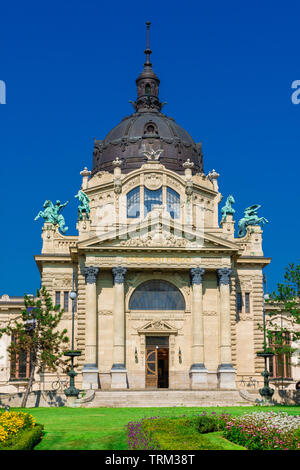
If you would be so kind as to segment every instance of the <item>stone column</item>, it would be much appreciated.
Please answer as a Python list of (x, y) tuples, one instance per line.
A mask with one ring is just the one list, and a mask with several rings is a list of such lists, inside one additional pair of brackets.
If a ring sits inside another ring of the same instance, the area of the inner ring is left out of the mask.
[(83, 268), (83, 274), (85, 275), (86, 285), (86, 324), (85, 359), (86, 361), (82, 371), (83, 377), (83, 389), (95, 389), (99, 388), (98, 383), (98, 375), (99, 371), (97, 365), (97, 299), (96, 284), (99, 268), (91, 266)]
[(222, 389), (236, 389), (235, 378), (236, 371), (233, 367), (231, 361), (231, 330), (230, 307), (230, 277), (232, 273), (232, 270), (228, 268), (221, 268), (217, 270), (219, 283), (220, 297), (220, 364), (218, 369), (219, 387)]
[(111, 388), (123, 389), (127, 387), (127, 373), (125, 365), (125, 310), (124, 287), (125, 273), (126, 275), (127, 268), (119, 266), (112, 268), (112, 272), (114, 280), (114, 303), (113, 312), (114, 334), (113, 361), (114, 361), (111, 371)]
[(204, 364), (204, 336), (203, 313), (203, 291), (202, 286), (203, 276), (205, 272), (205, 269), (199, 267), (190, 269), (192, 289), (192, 365), (190, 369), (191, 385), (191, 389), (203, 389), (207, 388), (207, 370)]

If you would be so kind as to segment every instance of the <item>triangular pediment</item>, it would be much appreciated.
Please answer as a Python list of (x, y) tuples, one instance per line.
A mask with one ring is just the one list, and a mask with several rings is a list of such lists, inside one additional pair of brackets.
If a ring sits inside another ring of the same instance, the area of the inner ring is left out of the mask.
[(210, 250), (238, 252), (240, 248), (237, 243), (228, 240), (219, 235), (199, 230), (195, 230), (190, 227), (184, 227), (172, 220), (163, 220), (159, 217), (155, 220), (148, 220), (135, 224), (131, 224), (124, 228), (112, 230), (82, 241), (78, 243), (78, 248), (84, 250), (97, 250), (109, 248), (144, 249), (155, 249), (159, 248), (170, 249), (192, 249), (203, 251)]
[(139, 334), (178, 334), (178, 330), (174, 327), (172, 326), (168, 323), (162, 320), (155, 320), (149, 322), (142, 327), (137, 330)]

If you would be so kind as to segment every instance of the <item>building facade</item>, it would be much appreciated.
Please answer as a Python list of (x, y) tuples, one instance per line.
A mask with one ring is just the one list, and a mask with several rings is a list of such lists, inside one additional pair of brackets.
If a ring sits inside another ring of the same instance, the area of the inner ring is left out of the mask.
[[(195, 143), (191, 136), (171, 118), (162, 113), (163, 104), (159, 99), (159, 80), (152, 67), (148, 44), (144, 68), (137, 80), (137, 97), (132, 115), (123, 119), (103, 140), (95, 140), (92, 169), (81, 171), (82, 183), (77, 196), (80, 201), (76, 236), (65, 235), (63, 225), (49, 221), (44, 213), (42, 252), (35, 256), (42, 283), (53, 296), (53, 301), (66, 309), (61, 324), (71, 332), (72, 306), (69, 294), (75, 288), (77, 295), (75, 309), (75, 347), (82, 353), (78, 360), (76, 385), (83, 389), (175, 389), (230, 390), (239, 388), (245, 377), (262, 384), (263, 359), (255, 354), (262, 349), (263, 333), (259, 326), (263, 320), (263, 268), (271, 262), (262, 252), (262, 218), (247, 218), (247, 223), (239, 225), (239, 234), (235, 230), (233, 198), (229, 197), (220, 205), (223, 198), (219, 190), (218, 174), (214, 169), (205, 175), (201, 143)], [(8, 391), (17, 391), (28, 374), (30, 359), (21, 357), (13, 375), (6, 348), (11, 338), (2, 337), (0, 355), (0, 384)], [(2, 324), (19, 313), (22, 306), (22, 299), (3, 296), (0, 300), (0, 320)], [(45, 372), (42, 378), (38, 376), (34, 387), (49, 389), (56, 375)]]

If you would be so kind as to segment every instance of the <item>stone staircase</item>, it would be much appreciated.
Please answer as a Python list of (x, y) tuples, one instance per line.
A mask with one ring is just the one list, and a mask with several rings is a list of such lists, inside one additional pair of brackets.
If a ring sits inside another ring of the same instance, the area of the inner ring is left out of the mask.
[(237, 390), (222, 391), (210, 390), (205, 391), (201, 390), (171, 390), (166, 390), (95, 390), (95, 394), (92, 400), (81, 404), (81, 407), (174, 407), (197, 407), (220, 406), (251, 406), (252, 403), (242, 397)]

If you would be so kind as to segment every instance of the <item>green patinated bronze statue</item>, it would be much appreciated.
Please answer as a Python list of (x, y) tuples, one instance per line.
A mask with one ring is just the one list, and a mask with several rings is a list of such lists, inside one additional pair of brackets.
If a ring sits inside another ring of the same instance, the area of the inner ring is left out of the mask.
[(250, 225), (254, 226), (257, 225), (262, 225), (262, 227), (265, 223), (269, 223), (267, 219), (263, 217), (258, 217), (257, 213), (258, 209), (262, 206), (257, 204), (249, 207), (245, 209), (244, 213), (244, 217), (238, 222), (239, 229), (238, 236), (240, 238), (246, 235), (246, 227)]
[(79, 220), (82, 220), (84, 215), (85, 215), (87, 219), (89, 218), (90, 208), (89, 204), (90, 200), (88, 196), (81, 190), (79, 190), (78, 194), (74, 197), (79, 199), (80, 204), (78, 207), (78, 214)]
[(35, 221), (41, 217), (44, 218), (45, 223), (50, 223), (54, 225), (58, 225), (60, 229), (63, 234), (69, 229), (65, 225), (65, 220), (63, 216), (59, 213), (63, 210), (63, 208), (70, 202), (68, 201), (62, 205), (58, 199), (55, 204), (55, 206), (50, 200), (46, 200), (44, 203), (43, 208), (44, 206), (44, 211), (40, 211), (33, 221)]
[(222, 209), (221, 208), (222, 219), (223, 223), (226, 219), (227, 214), (228, 215), (232, 215), (235, 213), (235, 209), (233, 209), (232, 204), (236, 203), (232, 195), (229, 195), (227, 198), (226, 202)]

